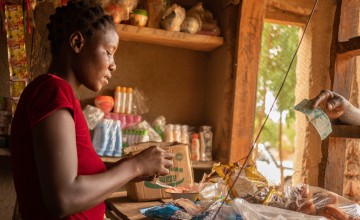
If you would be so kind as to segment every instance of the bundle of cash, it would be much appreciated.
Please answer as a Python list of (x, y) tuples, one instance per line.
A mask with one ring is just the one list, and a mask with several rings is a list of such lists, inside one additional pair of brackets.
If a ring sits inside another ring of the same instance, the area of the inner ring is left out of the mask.
[(320, 107), (313, 109), (312, 106), (313, 101), (306, 99), (304, 99), (298, 104), (294, 107), (294, 109), (305, 114), (310, 122), (313, 124), (319, 134), (321, 138), (321, 140), (324, 140), (332, 131), (331, 123), (328, 117), (322, 110)]

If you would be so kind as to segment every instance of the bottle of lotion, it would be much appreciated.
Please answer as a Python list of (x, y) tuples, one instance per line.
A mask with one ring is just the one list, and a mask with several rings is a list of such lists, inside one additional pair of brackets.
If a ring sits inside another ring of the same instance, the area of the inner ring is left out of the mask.
[(118, 85), (115, 89), (114, 95), (114, 99), (115, 99), (113, 112), (116, 113), (120, 113), (121, 107), (121, 87), (119, 86)]

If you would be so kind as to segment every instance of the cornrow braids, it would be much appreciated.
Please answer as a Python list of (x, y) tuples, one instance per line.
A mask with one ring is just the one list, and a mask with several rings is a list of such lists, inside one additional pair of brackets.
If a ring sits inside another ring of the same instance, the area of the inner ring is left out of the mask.
[(58, 7), (53, 15), (50, 16), (50, 21), (47, 26), (49, 32), (48, 39), (50, 40), (51, 48), (51, 53), (54, 54), (58, 49), (61, 44), (73, 33), (77, 31), (81, 32), (85, 37), (91, 38), (94, 32), (101, 29), (104, 30), (110, 27), (116, 27), (113, 21), (113, 17), (105, 14), (101, 6), (97, 5), (92, 6), (88, 4), (86, 0), (69, 0), (66, 6)]

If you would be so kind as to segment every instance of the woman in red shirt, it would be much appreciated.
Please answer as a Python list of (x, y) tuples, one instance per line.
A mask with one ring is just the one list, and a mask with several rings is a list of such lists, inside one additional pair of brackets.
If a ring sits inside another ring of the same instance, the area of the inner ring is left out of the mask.
[(22, 94), (13, 119), (11, 135), (11, 147), (14, 182), (19, 204), (19, 208), (23, 219), (82, 219), (103, 220), (105, 209), (103, 201), (110, 195), (126, 183), (135, 179), (140, 180), (156, 175), (165, 175), (169, 172), (168, 168), (172, 166), (172, 154), (156, 147), (152, 147), (129, 159), (119, 161), (112, 169), (107, 170), (93, 148), (88, 130), (79, 102), (74, 95), (78, 89), (82, 85), (93, 91), (99, 91), (108, 81), (116, 67), (114, 60), (114, 54), (117, 49), (119, 38), (112, 17), (105, 15), (100, 6), (91, 7), (82, 1), (69, 1), (67, 5), (56, 9), (55, 14), (51, 16), (48, 26), (52, 56), (52, 60), (47, 74), (40, 75), (27, 86)]

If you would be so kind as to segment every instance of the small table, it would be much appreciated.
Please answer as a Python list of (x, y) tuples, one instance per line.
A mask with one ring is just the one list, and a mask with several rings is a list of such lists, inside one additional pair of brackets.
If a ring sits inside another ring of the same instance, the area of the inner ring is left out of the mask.
[(121, 191), (123, 192), (117, 192), (111, 195), (110, 198), (105, 201), (108, 210), (107, 213), (112, 214), (110, 213), (114, 213), (119, 217), (121, 218), (118, 219), (131, 220), (149, 220), (152, 218), (149, 218), (143, 215), (140, 211), (140, 209), (145, 208), (156, 206), (172, 201), (172, 199), (163, 199), (155, 201), (153, 201), (137, 202), (132, 200), (127, 197), (127, 192), (125, 191)]

